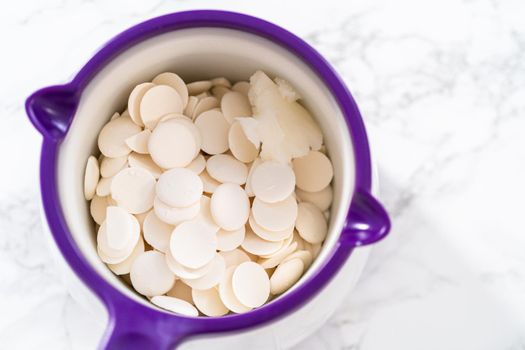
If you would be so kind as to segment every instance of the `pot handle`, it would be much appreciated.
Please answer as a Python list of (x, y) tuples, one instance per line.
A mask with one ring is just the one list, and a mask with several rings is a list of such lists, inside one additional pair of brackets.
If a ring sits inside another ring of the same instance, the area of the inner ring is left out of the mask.
[(357, 189), (354, 195), (341, 236), (343, 244), (348, 245), (353, 247), (371, 244), (376, 242), (384, 238), (390, 230), (391, 224), (388, 214), (382, 205), (368, 191)]
[(108, 325), (98, 348), (104, 350), (174, 350), (191, 332), (188, 320), (182, 319), (175, 322), (167, 322), (166, 317), (171, 315), (165, 315), (153, 314), (153, 311), (146, 308), (130, 304), (125, 306), (119, 307), (118, 313), (114, 308), (110, 313)]
[(60, 140), (65, 136), (77, 108), (79, 100), (79, 93), (69, 85), (58, 85), (44, 88), (35, 92), (26, 100), (25, 107), (30, 120), (37, 130), (47, 139), (56, 141)]

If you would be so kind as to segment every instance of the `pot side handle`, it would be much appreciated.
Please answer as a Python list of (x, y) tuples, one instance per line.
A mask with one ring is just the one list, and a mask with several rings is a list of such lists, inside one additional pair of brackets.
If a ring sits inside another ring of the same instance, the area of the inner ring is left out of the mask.
[(25, 107), (30, 120), (37, 130), (42, 134), (45, 139), (49, 139), (55, 141), (61, 140), (65, 135), (76, 111), (79, 100), (79, 93), (69, 85), (58, 85), (44, 88), (35, 92), (26, 100)]
[(134, 305), (128, 304), (128, 306), (119, 307), (118, 311), (114, 310), (110, 314), (109, 321), (104, 334), (98, 346), (98, 350), (172, 350), (177, 348), (180, 344), (191, 332), (188, 320), (182, 319), (175, 322), (167, 322), (167, 316), (173, 315), (163, 315), (155, 314), (150, 310)]
[(109, 327), (99, 345), (99, 349), (102, 350), (171, 350), (175, 348), (177, 344), (170, 342), (166, 342), (165, 338), (159, 338), (149, 335), (144, 332), (139, 332), (130, 330), (126, 330), (120, 327)]
[(383, 239), (388, 233), (391, 227), (390, 219), (386, 211), (379, 201), (372, 196), (368, 191), (357, 189), (354, 195), (341, 236), (343, 244), (348, 245), (353, 247), (371, 244)]

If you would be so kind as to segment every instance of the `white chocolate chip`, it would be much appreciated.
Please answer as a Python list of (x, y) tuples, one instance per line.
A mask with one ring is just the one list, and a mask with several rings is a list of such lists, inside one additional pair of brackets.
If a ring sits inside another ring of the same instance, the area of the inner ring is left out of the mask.
[(309, 247), (310, 243), (305, 241), (299, 234), (296, 229), (295, 231), (294, 229), (292, 240), (292, 242), (296, 242), (297, 244), (297, 250), (302, 250), (307, 249), (305, 250), (310, 250)]
[(174, 119), (185, 120), (189, 122), (191, 122), (191, 118), (188, 117), (183, 114), (174, 113), (170, 113), (170, 114), (165, 115), (159, 119), (159, 123), (170, 119)]
[(166, 254), (166, 262), (171, 271), (178, 277), (182, 279), (189, 280), (196, 279), (202, 277), (209, 272), (212, 266), (211, 261), (205, 265), (199, 268), (195, 269), (184, 266), (177, 261), (175, 259), (172, 255), (169, 249)]
[(221, 183), (225, 183), (227, 182), (241, 185), (245, 184), (247, 178), (248, 172), (246, 165), (228, 154), (219, 154), (210, 157), (207, 161), (206, 165), (206, 169), (209, 175)]
[(294, 252), (297, 248), (297, 244), (298, 243), (294, 242), (293, 243), (283, 249), (281, 249), (270, 257), (268, 258), (261, 258), (256, 261), (264, 268), (267, 269), (273, 268), (280, 264), (286, 257)]
[(200, 154), (200, 149), (202, 141), (201, 135), (200, 132), (193, 122), (187, 117), (181, 114), (171, 114), (164, 117), (171, 119), (175, 119), (177, 122), (182, 124), (186, 126), (192, 133), (196, 141), (197, 146), (194, 153), (193, 158)]
[(190, 96), (188, 100), (188, 102), (183, 112), (183, 114), (191, 119), (195, 119), (191, 117), (194, 115), (194, 111), (197, 104), (198, 104), (199, 100), (198, 98), (194, 96)]
[(174, 230), (174, 226), (166, 223), (158, 218), (154, 211), (150, 211), (146, 216), (144, 220), (143, 230), (144, 238), (148, 244), (149, 244), (155, 249), (164, 253), (169, 249), (169, 242), (171, 234)]
[(195, 121), (195, 125), (200, 132), (202, 139), (202, 143), (201, 147), (203, 151), (211, 155), (223, 153), (227, 151), (229, 147), (228, 142), (228, 134), (230, 126), (220, 111), (210, 110), (199, 115)]
[(132, 150), (126, 145), (125, 140), (130, 137), (142, 131), (140, 126), (136, 125), (129, 117), (122, 117), (112, 120), (103, 127), (98, 136), (98, 147), (104, 156), (113, 158), (128, 155)]
[(128, 159), (127, 155), (119, 157), (113, 158), (107, 157), (103, 157), (100, 164), (100, 172), (102, 176), (107, 178), (112, 177), (125, 167), (127, 166)]
[(238, 117), (248, 117), (252, 115), (252, 111), (250, 103), (246, 95), (239, 92), (233, 91), (224, 95), (221, 101), (221, 108), (225, 118), (230, 124)]
[(244, 240), (245, 236), (245, 226), (243, 226), (237, 230), (228, 231), (221, 229), (217, 232), (217, 249), (220, 251), (231, 251), (237, 248), (241, 245)]
[(175, 260), (187, 267), (196, 269), (205, 265), (211, 261), (216, 255), (217, 239), (214, 231), (210, 227), (199, 221), (186, 221), (177, 226), (172, 233), (170, 240), (170, 251)]
[(199, 290), (205, 290), (217, 286), (223, 278), (226, 268), (225, 262), (222, 256), (218, 254), (216, 254), (210, 264), (211, 266), (210, 270), (204, 275), (196, 279), (183, 279), (185, 283), (194, 289)]
[(99, 171), (99, 167), (97, 159), (93, 156), (90, 156), (88, 159), (85, 170), (84, 181), (84, 195), (86, 200), (90, 200), (94, 197), (99, 180), (100, 175)]
[(90, 205), (90, 213), (94, 220), (98, 225), (102, 224), (106, 217), (106, 210), (108, 206), (117, 204), (109, 196), (105, 197), (100, 197), (96, 194), (92, 199)]
[(210, 176), (206, 170), (203, 170), (199, 175), (200, 178), (203, 183), (203, 191), (210, 194), (214, 193), (217, 188), (221, 183), (216, 180)]
[(236, 266), (244, 262), (251, 261), (250, 257), (243, 250), (239, 249), (233, 249), (235, 250), (227, 251), (222, 251), (218, 253), (224, 258), (226, 265), (227, 268), (234, 266)]
[(210, 80), (213, 86), (223, 86), (229, 88), (233, 85), (231, 83), (227, 78), (223, 77), (218, 77)]
[(270, 278), (271, 292), (274, 295), (280, 294), (287, 290), (294, 284), (298, 281), (302, 274), (304, 270), (304, 264), (300, 258), (294, 258), (279, 265)]
[(153, 175), (155, 179), (158, 179), (163, 171), (152, 159), (149, 155), (132, 152), (128, 158), (129, 167), (139, 167), (149, 171)]
[(271, 242), (273, 241), (267, 241), (254, 234), (252, 230), (248, 229), (246, 232), (245, 238), (241, 246), (246, 251), (252, 254), (257, 255), (270, 255), (278, 251), (283, 245), (283, 241)]
[(313, 257), (311, 252), (307, 250), (298, 250), (287, 256), (286, 257), (283, 261), (284, 262), (291, 260), (295, 258), (298, 258), (302, 260), (305, 269), (306, 269), (310, 266), (313, 260)]
[(202, 154), (198, 154), (198, 155), (190, 164), (185, 167), (197, 174), (200, 174), (206, 167), (206, 160)]
[(196, 138), (196, 134), (188, 124), (178, 119), (169, 119), (159, 123), (159, 124), (153, 131), (149, 139), (148, 148), (150, 154), (154, 162), (161, 167), (167, 169), (178, 167), (184, 167), (190, 164), (194, 158), (200, 147), (200, 140)]
[(333, 177), (333, 170), (332, 165), (327, 156), (320, 152), (316, 151), (311, 151), (307, 155), (293, 160), (292, 163), (296, 178), (297, 187), (305, 191), (314, 192), (320, 191), (329, 185)]
[(198, 316), (198, 310), (192, 305), (186, 301), (177, 298), (166, 296), (161, 295), (159, 296), (154, 296), (151, 300), (152, 303), (162, 308), (173, 312), (179, 314), (187, 316)]
[(259, 121), (257, 119), (250, 117), (237, 117), (236, 120), (240, 125), (243, 132), (249, 142), (251, 142), (256, 149), (259, 150), (261, 142), (260, 127)]
[(214, 86), (211, 90), (213, 96), (219, 101), (221, 101), (222, 97), (227, 93), (231, 91), (230, 89), (224, 86), (218, 85), (219, 86)]
[(244, 190), (238, 185), (230, 183), (226, 183), (218, 186), (211, 198), (210, 208), (213, 219), (223, 229), (231, 231), (239, 229), (247, 222), (250, 210), (250, 205), (249, 200)]
[(294, 234), (291, 235), (282, 241), (282, 246), (277, 251), (270, 254), (261, 254), (260, 257), (265, 259), (274, 257), (277, 255), (281, 255), (279, 254), (294, 242), (295, 235), (295, 231)]
[(204, 99), (199, 100), (194, 109), (192, 114), (191, 119), (195, 119), (196, 118), (200, 115), (205, 112), (213, 109), (219, 106), (219, 101), (216, 97), (210, 96), (206, 97), (202, 98)]
[(112, 179), (114, 178), (101, 178), (98, 182), (96, 189), (96, 195), (100, 197), (110, 196), (111, 192), (111, 187)]
[(163, 295), (171, 289), (175, 280), (175, 276), (168, 267), (165, 261), (164, 254), (156, 251), (147, 251), (136, 257), (131, 267), (130, 278), (134, 289), (141, 294), (149, 297)]
[(322, 248), (322, 243), (318, 243), (314, 244), (311, 244), (309, 251), (312, 253), (314, 260), (318, 256)]
[(155, 196), (155, 187), (156, 181), (153, 175), (148, 171), (142, 168), (134, 167), (122, 169), (111, 181), (111, 193), (112, 197), (118, 204), (120, 206), (127, 209), (130, 213), (134, 214), (143, 213), (149, 210), (153, 207), (153, 203)]
[(175, 168), (165, 172), (160, 176), (156, 186), (156, 191), (157, 195), (161, 201), (173, 207), (186, 207), (198, 202), (203, 192), (203, 184), (199, 176), (190, 170), (183, 168)]
[(168, 205), (163, 202), (157, 197), (155, 197), (154, 204), (154, 209), (155, 213), (159, 219), (168, 224), (173, 225), (177, 225), (185, 221), (190, 220), (194, 218), (199, 214), (200, 208), (200, 200), (191, 205), (187, 207), (172, 207)]
[(137, 220), (138, 221), (141, 228), (142, 230), (143, 228), (144, 221), (146, 217), (152, 210), (142, 213), (134, 214), (134, 216)]
[(147, 154), (148, 152), (148, 143), (151, 133), (152, 132), (147, 129), (146, 129), (141, 132), (130, 137), (125, 140), (126, 145), (133, 151), (142, 154)]
[(249, 197), (251, 197), (255, 196), (251, 185), (251, 181), (253, 174), (253, 173), (258, 165), (262, 162), (261, 158), (257, 158), (251, 163), (246, 182), (245, 189), (246, 192)]
[(143, 239), (140, 237), (137, 243), (130, 256), (129, 256), (123, 261), (119, 263), (115, 264), (108, 264), (108, 268), (117, 275), (122, 275), (130, 273), (132, 264), (136, 258), (142, 253), (143, 253), (145, 248)]
[(195, 306), (205, 315), (214, 317), (218, 316), (222, 316), (228, 313), (228, 309), (222, 302), (220, 298), (219, 292), (217, 288), (209, 288), (211, 289), (202, 290), (192, 289), (192, 298), (195, 302)]
[(107, 208), (106, 219), (99, 228), (97, 235), (97, 250), (102, 260), (109, 264), (117, 264), (122, 262), (130, 256), (140, 237), (140, 226), (136, 218), (119, 207), (111, 206)]
[(252, 207), (252, 213), (256, 222), (262, 227), (270, 231), (280, 231), (285, 230), (293, 225), (297, 217), (298, 207), (296, 200), (293, 196), (290, 196), (282, 201), (274, 203), (267, 203), (262, 201), (256, 197), (253, 202)]
[(265, 271), (259, 264), (252, 262), (245, 262), (236, 267), (232, 279), (232, 285), (233, 291), (238, 300), (244, 305), (254, 308), (262, 305), (267, 301), (270, 294), (270, 283), (268, 275)]
[(255, 160), (258, 154), (258, 150), (253, 143), (249, 140), (245, 134), (243, 129), (239, 121), (235, 121), (231, 126), (229, 130), (228, 139), (229, 148), (234, 156), (240, 161), (245, 163), (249, 163)]
[(108, 206), (105, 223), (106, 225), (106, 240), (103, 242), (107, 243), (106, 251), (110, 253), (125, 250), (129, 247), (134, 247), (139, 238), (140, 232), (140, 227), (136, 218), (121, 207), (113, 206)]
[(147, 91), (156, 85), (152, 83), (143, 83), (136, 86), (132, 91), (129, 97), (128, 102), (128, 112), (129, 116), (134, 123), (139, 126), (145, 126), (141, 118), (140, 111), (140, 104), (144, 95)]
[(260, 164), (257, 167), (254, 171), (251, 178), (251, 187), (256, 197), (265, 202), (272, 203), (283, 201), (292, 194), (295, 188), (295, 176), (291, 167), (285, 164), (280, 163), (276, 161), (265, 161)]
[(151, 81), (157, 85), (167, 85), (173, 88), (179, 95), (181, 99), (183, 107), (186, 107), (189, 97), (188, 90), (184, 82), (177, 74), (169, 72), (165, 72), (158, 75)]
[(223, 303), (227, 308), (233, 312), (238, 313), (242, 313), (250, 311), (252, 308), (244, 305), (238, 300), (233, 291), (232, 280), (234, 272), (237, 266), (230, 266), (225, 272), (222, 280), (219, 285), (219, 292), (220, 298)]
[(323, 241), (327, 234), (327, 225), (326, 220), (322, 212), (313, 204), (306, 202), (301, 202), (298, 206), (298, 212), (296, 224), (295, 224), (298, 232), (303, 239), (310, 243), (319, 243)]
[(261, 238), (268, 241), (281, 241), (287, 238), (292, 235), (295, 227), (295, 225), (290, 226), (290, 227), (284, 230), (278, 231), (270, 231), (262, 227), (257, 223), (252, 214), (249, 217), (249, 224), (254, 233)]
[(315, 205), (322, 211), (327, 211), (331, 205), (333, 198), (333, 193), (332, 186), (328, 185), (323, 189), (319, 191), (315, 192), (310, 192), (304, 191), (298, 188), (297, 187), (296, 192), (297, 198), (301, 201), (309, 202)]
[(242, 93), (247, 96), (250, 89), (250, 83), (246, 81), (241, 81), (236, 83), (232, 86), (232, 90), (235, 91)]
[(185, 301), (191, 304), (193, 304), (192, 291), (191, 287), (190, 287), (180, 280), (176, 280), (171, 290), (166, 293), (167, 296), (173, 297), (184, 300)]
[(210, 228), (216, 232), (219, 231), (219, 227), (215, 222), (211, 214), (210, 203), (211, 205), (211, 200), (208, 196), (202, 195), (200, 201), (200, 210), (198, 214), (193, 218), (190, 220), (195, 221), (200, 221), (210, 227)]
[(198, 95), (209, 90), (212, 86), (213, 85), (211, 81), (196, 81), (191, 83), (187, 84), (188, 93), (191, 95)]
[(151, 130), (155, 128), (159, 119), (167, 114), (174, 113), (182, 113), (183, 109), (183, 103), (181, 98), (177, 91), (171, 87), (166, 85), (157, 85), (157, 86), (150, 88), (144, 95), (140, 103), (140, 113), (142, 121), (147, 128)]

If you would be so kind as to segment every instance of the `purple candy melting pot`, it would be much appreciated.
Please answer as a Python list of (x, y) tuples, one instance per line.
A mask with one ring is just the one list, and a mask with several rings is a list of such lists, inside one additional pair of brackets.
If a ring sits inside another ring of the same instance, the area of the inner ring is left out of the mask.
[[(31, 121), (43, 136), (40, 170), (40, 179), (43, 205), (47, 221), (57, 246), (68, 263), (78, 276), (104, 303), (109, 313), (109, 323), (100, 348), (113, 349), (162, 349), (173, 348), (188, 336), (221, 332), (236, 331), (260, 325), (292, 312), (304, 304), (326, 286), (351, 254), (354, 247), (373, 243), (386, 236), (390, 228), (390, 222), (387, 214), (381, 205), (371, 194), (371, 168), (370, 153), (364, 125), (355, 101), (341, 79), (324, 58), (300, 38), (273, 24), (254, 17), (230, 12), (205, 10), (175, 13), (155, 18), (128, 29), (111, 40), (83, 67), (69, 84), (44, 88), (31, 95), (26, 102), (26, 110)], [(344, 227), (334, 248), (317, 272), (313, 274), (297, 288), (262, 307), (246, 313), (211, 318), (205, 317), (187, 317), (168, 313), (143, 305), (123, 294), (96, 272), (83, 255), (73, 239), (66, 223), (59, 198), (57, 184), (57, 157), (61, 142), (65, 136), (77, 109), (83, 90), (102, 68), (118, 55), (138, 43), (157, 35), (182, 29), (203, 28), (227, 28), (249, 33), (271, 40), (301, 59), (313, 70), (329, 89), (344, 115), (353, 146), (355, 162), (355, 189)]]

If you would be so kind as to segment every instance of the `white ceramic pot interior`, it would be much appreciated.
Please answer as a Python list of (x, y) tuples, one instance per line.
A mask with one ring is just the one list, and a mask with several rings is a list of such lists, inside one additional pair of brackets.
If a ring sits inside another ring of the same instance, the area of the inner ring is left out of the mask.
[(279, 76), (289, 81), (298, 91), (302, 97), (302, 102), (312, 113), (324, 132), (324, 140), (334, 167), (334, 200), (332, 208), (329, 233), (320, 254), (311, 267), (294, 288), (298, 287), (307, 277), (318, 269), (337, 241), (345, 220), (354, 186), (354, 161), (351, 141), (342, 113), (327, 88), (305, 63), (282, 47), (268, 40), (248, 33), (227, 29), (198, 28), (174, 31), (150, 39), (134, 46), (118, 56), (91, 81), (84, 91), (77, 111), (68, 133), (60, 148), (58, 162), (58, 189), (63, 212), (73, 238), (89, 263), (109, 282), (128, 296), (140, 302), (153, 307), (147, 300), (133, 291), (108, 269), (97, 255), (95, 225), (89, 214), (89, 206), (83, 195), (83, 176), (87, 157), (92, 154), (98, 155), (97, 134), (115, 111), (123, 111), (126, 107), (129, 94), (135, 85), (152, 79), (156, 75), (165, 71), (177, 72), (186, 82), (223, 76), (233, 81), (246, 80), (257, 70), (263, 70), (272, 77)]

